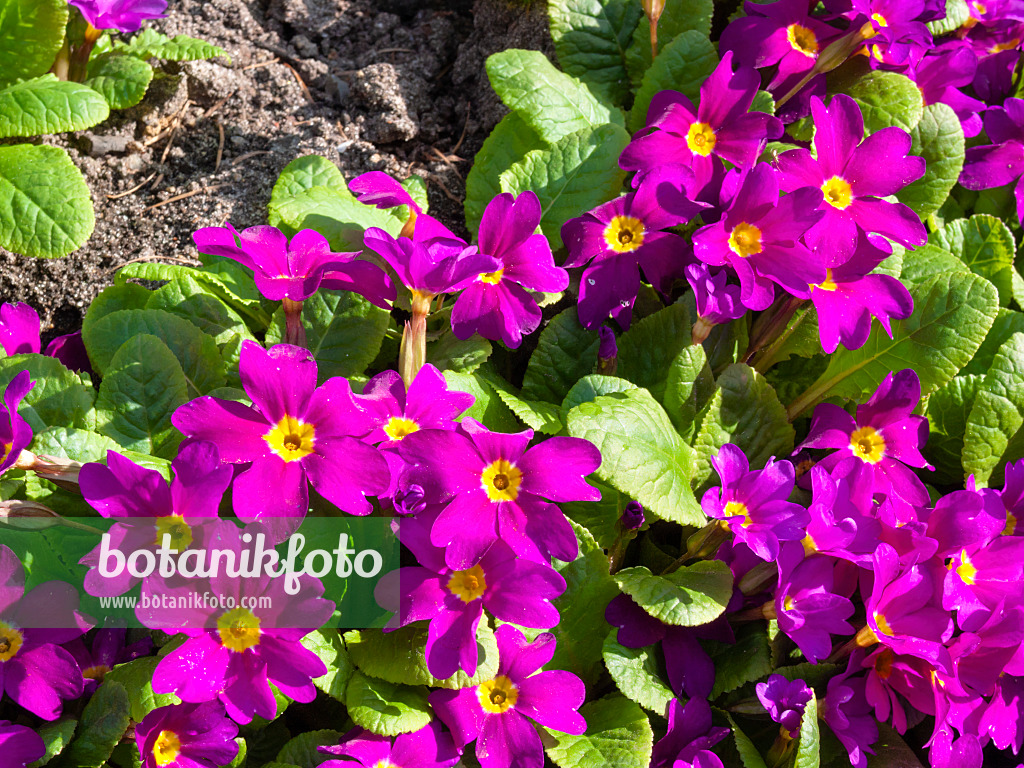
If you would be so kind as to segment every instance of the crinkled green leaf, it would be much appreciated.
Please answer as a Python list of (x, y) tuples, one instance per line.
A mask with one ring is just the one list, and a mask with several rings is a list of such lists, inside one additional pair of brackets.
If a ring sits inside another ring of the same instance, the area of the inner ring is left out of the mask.
[(288, 741), (282, 748), (277, 756), (277, 761), (286, 765), (293, 765), (299, 768), (314, 768), (329, 760), (336, 759), (333, 755), (318, 751), (317, 746), (335, 746), (342, 741), (342, 732), (328, 729), (307, 731)]
[(91, 426), (90, 422), (95, 392), (92, 388), (85, 385), (80, 378), (63, 366), (57, 359), (38, 354), (20, 354), (0, 359), (0, 393), (22, 371), (27, 370), (35, 384), (20, 403), (18, 411), (36, 433), (51, 427), (68, 426), (78, 428), (87, 428)]
[(118, 40), (114, 44), (114, 50), (135, 56), (142, 59), (152, 58), (176, 61), (189, 61), (207, 59), (219, 56), (227, 57), (227, 53), (220, 47), (204, 41), (184, 35), (178, 35), (172, 38), (148, 28), (140, 32), (127, 42)]
[(492, 352), (492, 345), (488, 340), (476, 335), (466, 340), (459, 340), (452, 332), (446, 331), (440, 338), (427, 344), (427, 361), (442, 371), (454, 371), (462, 373), (471, 373), (477, 370), (490, 356)]
[(726, 716), (730, 724), (737, 751), (743, 764), (744, 768), (767, 768), (765, 761), (756, 747), (750, 739), (739, 727), (736, 722), (727, 711)]
[(805, 706), (804, 712), (801, 722), (797, 743), (794, 768), (820, 768), (820, 735), (818, 721), (818, 708), (816, 699), (813, 695)]
[(301, 641), (303, 646), (317, 655), (327, 668), (327, 672), (322, 676), (313, 680), (315, 686), (336, 700), (343, 702), (346, 688), (353, 671), (353, 666), (344, 645), (341, 634), (337, 629), (328, 628), (309, 633)]
[(620, 645), (616, 639), (618, 629), (614, 627), (605, 640), (603, 648), (603, 656), (606, 668), (621, 692), (641, 706), (662, 716), (666, 713), (668, 705), (675, 697), (666, 677), (657, 647), (627, 648)]
[(511, 112), (502, 118), (492, 131), (477, 154), (466, 178), (466, 197), (464, 205), (467, 226), (472, 232), (476, 232), (487, 204), (502, 191), (500, 184), (500, 175), (522, 159), (531, 150), (543, 148), (545, 144), (531, 127), (516, 112)]
[(930, 242), (950, 252), (973, 272), (984, 277), (994, 284), (999, 293), (1000, 304), (1006, 307), (1014, 297), (1013, 278), (1017, 274), (1014, 267), (1015, 243), (1013, 235), (1003, 222), (992, 216), (980, 214), (967, 219), (951, 221), (929, 238)]
[(850, 96), (859, 104), (863, 115), (866, 135), (886, 127), (895, 126), (909, 132), (918, 124), (922, 117), (924, 108), (921, 92), (908, 76), (894, 72), (870, 69), (866, 61), (852, 61), (830, 75), (829, 86), (830, 93), (844, 93)]
[(923, 449), (924, 456), (935, 468), (935, 475), (929, 475), (929, 481), (938, 484), (959, 484), (964, 482), (965, 476), (962, 460), (965, 433), (969, 416), (985, 376), (962, 373), (949, 381), (930, 396), (927, 401), (927, 416), (929, 420), (929, 430), (928, 439)]
[(715, 47), (704, 32), (688, 29), (666, 44), (662, 43), (657, 57), (644, 74), (632, 108), (629, 115), (629, 129), (634, 132), (644, 127), (652, 98), (661, 90), (672, 90), (684, 93), (695, 105), (699, 100), (700, 87), (717, 66), (719, 59)]
[(60, 426), (55, 426), (35, 433), (31, 447), (34, 453), (81, 462), (101, 462), (106, 460), (108, 450), (120, 451), (120, 446), (109, 438), (91, 431)]
[(154, 71), (146, 61), (130, 56), (111, 54), (106, 54), (91, 59), (85, 85), (101, 94), (111, 109), (126, 109), (135, 105), (142, 101), (154, 76)]
[(148, 656), (115, 666), (104, 678), (105, 681), (115, 681), (121, 683), (127, 691), (130, 704), (130, 713), (133, 720), (140, 722), (150, 712), (159, 707), (180, 703), (180, 699), (174, 694), (156, 694), (153, 690), (152, 683), (154, 672), (161, 658)]
[(968, 363), (983, 341), (997, 314), (998, 293), (991, 283), (979, 276), (970, 273), (944, 272), (913, 288), (914, 312), (911, 317), (893, 324), (893, 338), (889, 339), (882, 328), (875, 325), (864, 347), (852, 351), (841, 348), (829, 358), (829, 365), (824, 373), (789, 409), (790, 416), (795, 417), (826, 397), (845, 397), (862, 403), (889, 373), (910, 367), (916, 370), (921, 380), (923, 394), (929, 394), (951, 379)]
[(297, 158), (289, 163), (280, 174), (272, 190), (269, 208), (274, 209), (286, 201), (314, 187), (325, 187), (334, 190), (343, 196), (351, 197), (346, 181), (338, 166), (323, 156), (310, 154)]
[(53, 74), (48, 74), (12, 85), (0, 90), (0, 138), (33, 136), (85, 129), (102, 122), (109, 114), (109, 108), (105, 99), (93, 89), (82, 84), (58, 80)]
[(82, 246), (92, 234), (95, 221), (89, 190), (81, 174), (64, 149), (46, 145), (19, 144), (11, 146), (0, 146), (0, 247), (25, 256), (52, 258), (65, 255)]
[(83, 325), (82, 332), (84, 336), (98, 320), (107, 315), (120, 310), (145, 308), (153, 293), (142, 286), (134, 283), (124, 283), (105, 287), (90, 304), (83, 319)]
[(601, 492), (601, 500), (594, 501), (561, 502), (559, 506), (565, 515), (578, 525), (583, 527), (597, 542), (602, 549), (610, 549), (619, 533), (618, 521), (627, 505), (632, 499), (613, 488), (591, 477), (587, 480)]
[(652, 616), (668, 624), (676, 626), (698, 626), (711, 622), (723, 613), (732, 595), (733, 577), (727, 565), (720, 561), (699, 561), (689, 566), (683, 567), (664, 575), (653, 574), (648, 568), (640, 566), (623, 569), (612, 576), (624, 593), (630, 595), (636, 603)]
[(75, 737), (70, 745), (60, 756), (60, 765), (78, 768), (102, 768), (129, 726), (130, 721), (128, 693), (120, 682), (112, 680), (101, 685), (91, 698), (83, 711)]
[[(713, 0), (666, 0), (657, 28), (658, 52), (662, 51), (678, 36), (688, 31), (694, 31), (706, 37), (711, 35), (711, 22), (714, 11)], [(649, 21), (645, 16), (637, 26), (633, 34), (633, 41), (626, 54), (627, 69), (634, 85), (640, 84), (645, 73), (652, 64)]]
[(457, 419), (472, 418), (484, 424), (493, 431), (512, 432), (519, 430), (520, 426), (515, 416), (490, 385), (477, 374), (465, 374), (448, 370), (443, 372), (449, 388), (472, 394), (475, 398), (474, 404)]
[(290, 236), (304, 229), (313, 229), (326, 237), (333, 252), (353, 252), (362, 250), (364, 231), (371, 227), (379, 227), (397, 237), (403, 225), (398, 218), (385, 211), (360, 203), (347, 191), (343, 193), (334, 187), (316, 186), (284, 199), (277, 204), (272, 204), (269, 210), (269, 222), (284, 231)]
[(619, 124), (604, 124), (593, 127), (585, 127), (579, 131), (562, 136), (548, 148), (532, 150), (500, 175), (501, 191), (516, 194), (531, 190), (538, 196), (542, 208), (541, 229), (555, 249), (562, 246), (561, 228), (564, 223), (616, 195), (620, 189), (625, 173), (618, 167), (617, 158), (629, 141), (629, 134)]
[(910, 154), (925, 159), (926, 171), (923, 177), (905, 187), (896, 194), (897, 199), (910, 207), (924, 220), (942, 206), (958, 179), (963, 166), (965, 154), (965, 140), (960, 122), (953, 110), (947, 104), (937, 103), (925, 107), (920, 122), (910, 131), (913, 142)]
[(785, 409), (771, 385), (761, 374), (744, 364), (735, 364), (728, 367), (717, 379), (718, 388), (710, 402), (708, 413), (704, 417), (694, 445), (695, 455), (694, 487), (700, 486), (712, 474), (711, 459), (726, 442), (737, 445), (749, 459), (751, 468), (758, 469), (764, 466), (769, 457), (786, 457), (792, 452), (795, 442), (795, 431), (788, 421)]
[(637, 389), (603, 396), (573, 408), (567, 415), (567, 430), (570, 435), (590, 440), (601, 451), (602, 463), (596, 473), (598, 477), (639, 501), (644, 507), (664, 519), (691, 525), (704, 525), (705, 517), (693, 495), (690, 485), (694, 464), (692, 449), (681, 440), (664, 410), (645, 389)]
[(970, 11), (966, 0), (945, 0), (945, 17), (926, 23), (933, 36), (937, 36), (954, 31), (967, 22), (970, 17)]
[(576, 307), (571, 307), (556, 315), (541, 331), (536, 349), (532, 354), (525, 373), (522, 391), (524, 396), (532, 400), (542, 400), (554, 403), (561, 403), (576, 382), (593, 371), (596, 365), (599, 340), (596, 330), (587, 330), (580, 324)]
[(0, 5), (0, 41), (4, 41), (0, 49), (0, 86), (44, 74), (51, 68), (63, 43), (69, 14), (69, 5), (63, 0), (1, 0)]
[(991, 480), (996, 486), (1000, 483), (1006, 461), (1014, 461), (1022, 456), (1019, 434), (1024, 423), (1024, 334), (1015, 333), (999, 350), (975, 398), (966, 426), (962, 457), (964, 470), (969, 474), (973, 474), (979, 487), (985, 487)]
[(688, 310), (684, 303), (679, 302), (646, 317), (636, 323), (618, 339), (618, 363), (617, 374), (649, 390), (657, 400), (663, 401), (668, 373), (677, 355), (685, 348), (691, 345), (691, 332), (692, 326)]
[(960, 259), (941, 246), (932, 243), (928, 243), (914, 250), (903, 266), (900, 279), (909, 289), (918, 284), (926, 282), (939, 273), (948, 271), (959, 272), (965, 271), (965, 265)]
[(111, 361), (101, 385), (96, 405), (101, 433), (113, 439), (122, 446), (143, 453), (172, 458), (183, 436), (171, 425), (171, 417), (176, 409), (189, 399), (187, 382), (178, 359), (161, 339), (153, 335), (140, 333), (126, 340)]
[(482, 369), (478, 375), (487, 382), (499, 397), (520, 420), (530, 428), (546, 434), (557, 434), (562, 430), (561, 411), (560, 407), (554, 404), (543, 401), (526, 400), (515, 389), (512, 385), (505, 381), (488, 366)]
[(582, 378), (573, 385), (564, 399), (561, 407), (563, 419), (568, 412), (580, 404), (593, 401), (600, 396), (637, 389), (637, 385), (623, 378), (598, 374), (591, 374)]
[(1000, 308), (995, 320), (981, 345), (969, 363), (962, 369), (961, 374), (975, 374), (982, 375), (986, 374), (991, 366), (996, 355), (1005, 342), (1015, 333), (1024, 333), (1024, 313), (1016, 311)]
[(376, 678), (369, 677), (356, 670), (352, 675), (346, 690), (345, 701), (349, 714), (357, 725), (379, 735), (394, 736), (419, 730), (431, 721), (431, 711), (427, 699), (428, 688), (421, 686), (416, 687), (392, 683)]
[[(387, 329), (389, 313), (352, 292), (321, 290), (303, 302), (302, 317), (307, 339), (307, 346), (317, 361), (320, 383), (333, 376), (350, 377), (364, 372), (377, 355)], [(283, 340), (285, 321), (283, 308), (274, 313), (272, 326), (267, 331), (266, 341), (268, 346)]]
[(629, 92), (629, 81), (625, 64), (626, 51), (631, 43), (633, 32), (643, 15), (640, 5), (630, 0), (551, 0), (548, 5), (552, 37), (561, 67), (566, 72), (584, 81), (596, 91), (607, 95), (616, 103), (622, 104)]
[(673, 423), (684, 439), (690, 439), (696, 431), (698, 416), (716, 392), (715, 381), (704, 350), (703, 346), (692, 344), (683, 348), (672, 361), (667, 374), (663, 401), (665, 408)]
[(735, 643), (726, 643), (708, 640), (704, 645), (714, 665), (715, 673), (714, 689), (708, 699), (713, 700), (721, 694), (730, 692), (748, 683), (769, 675), (773, 670), (770, 648), (766, 631), (762, 623), (747, 625), (738, 629)]
[(555, 744), (546, 748), (547, 755), (560, 768), (646, 768), (650, 762), (653, 743), (653, 733), (647, 716), (636, 703), (617, 695), (610, 695), (598, 700), (586, 703), (579, 710), (586, 721), (588, 730), (582, 735), (571, 735), (545, 728), (546, 732), (555, 739)]
[(58, 756), (71, 741), (78, 721), (70, 717), (64, 717), (57, 721), (45, 723), (38, 728), (37, 732), (43, 741), (46, 750), (44, 756), (38, 760), (29, 764), (29, 768), (39, 768), (50, 763), (54, 758)]

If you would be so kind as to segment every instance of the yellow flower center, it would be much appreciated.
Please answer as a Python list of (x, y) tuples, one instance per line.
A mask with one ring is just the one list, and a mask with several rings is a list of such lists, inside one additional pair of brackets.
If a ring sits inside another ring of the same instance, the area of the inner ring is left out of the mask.
[(162, 545), (164, 535), (170, 535), (170, 549), (175, 552), (185, 549), (192, 543), (193, 539), (190, 527), (184, 520), (183, 516), (175, 514), (158, 517), (156, 521), (156, 546)]
[(315, 429), (312, 424), (308, 424), (287, 415), (262, 437), (273, 452), (286, 462), (298, 461), (313, 453), (315, 442)]
[(810, 534), (806, 534), (801, 543), (806, 557), (809, 556), (819, 551), (816, 543)]
[(261, 635), (260, 620), (250, 610), (239, 607), (226, 612), (218, 618), (217, 624), (222, 645), (232, 651), (241, 652), (259, 644)]
[(175, 732), (168, 730), (163, 730), (158, 735), (153, 747), (152, 753), (157, 766), (165, 766), (175, 761), (181, 752), (181, 744), (179, 736)]
[(1003, 535), (1014, 535), (1016, 530), (1017, 520), (1015, 516), (1007, 509), (1007, 520), (1006, 525), (1003, 531)]
[(961, 554), (961, 563), (956, 569), (956, 573), (966, 585), (971, 586), (975, 584), (978, 571), (977, 567), (973, 563), (964, 549)]
[(797, 23), (793, 23), (787, 27), (787, 38), (789, 43), (793, 49), (809, 57), (814, 58), (817, 54), (819, 50), (818, 43), (815, 35), (812, 30)]
[(402, 768), (386, 758), (381, 760), (374, 764), (373, 768)]
[(687, 144), (692, 153), (704, 157), (710, 155), (714, 150), (717, 140), (716, 136), (712, 128), (708, 123), (696, 122), (691, 125), (688, 131), (686, 139)]
[(794, 606), (794, 602), (791, 596), (787, 595), (784, 599), (783, 603), (783, 607), (785, 611), (789, 611), (793, 610)]
[(0, 443), (0, 464), (7, 460), (10, 453), (13, 448), (13, 442), (9, 443)]
[(736, 501), (729, 501), (725, 506), (724, 512), (727, 517), (742, 516), (744, 520), (739, 524), (745, 528), (752, 524), (752, 520), (747, 507), (744, 503)]
[(419, 431), (420, 427), (414, 420), (402, 417), (392, 417), (383, 429), (391, 440), (401, 440), (406, 436)]
[(839, 176), (834, 176), (824, 182), (821, 188), (826, 203), (839, 210), (844, 210), (852, 203), (853, 197), (851, 185), (846, 180)]
[(980, 2), (974, 1), (972, 5), (976, 12), (980, 15), (984, 15), (987, 11), (987, 6)]
[(447, 589), (465, 603), (469, 603), (482, 597), (487, 587), (486, 581), (482, 567), (478, 564), (467, 570), (457, 571), (452, 574), (447, 583)]
[(894, 633), (883, 614), (877, 612), (873, 613), (878, 632), (887, 636), (894, 636)]
[(1020, 44), (1020, 38), (1015, 38), (1007, 42), (994, 45), (989, 49), (989, 53), (998, 53), (1004, 51), (1016, 49)]
[(481, 484), (490, 499), (495, 502), (508, 501), (516, 501), (522, 480), (522, 472), (514, 465), (504, 459), (498, 459), (486, 467), (481, 474)]
[(875, 429), (869, 426), (865, 426), (855, 430), (851, 435), (850, 444), (853, 454), (868, 464), (876, 464), (885, 456), (885, 440)]
[(812, 289), (817, 289), (831, 292), (837, 290), (837, 284), (833, 278), (833, 274), (831, 269), (826, 269), (826, 278), (822, 283), (810, 285)]
[(98, 681), (102, 681), (106, 673), (110, 671), (111, 667), (104, 665), (96, 665), (84, 669), (82, 673), (84, 678)]
[(876, 672), (881, 679), (885, 680), (890, 677), (892, 665), (894, 658), (894, 654), (890, 649), (886, 648), (876, 657), (874, 665)]
[(477, 698), (482, 708), (487, 712), (497, 714), (503, 713), (514, 706), (518, 697), (518, 689), (507, 676), (502, 675), (481, 684), (477, 687)]
[(645, 229), (642, 221), (634, 217), (628, 216), (616, 216), (609, 223), (603, 232), (605, 241), (610, 249), (620, 253), (633, 251), (641, 247), (644, 241)]
[(5, 662), (10, 660), (18, 653), (22, 646), (23, 642), (23, 634), (12, 625), (6, 622), (0, 621), (0, 662)]
[(744, 258), (761, 253), (763, 249), (760, 228), (742, 221), (732, 231), (728, 240), (729, 248), (740, 257)]
[(496, 285), (502, 280), (504, 268), (499, 268), (498, 270), (488, 273), (480, 273), (477, 278), (478, 281), (492, 285)]

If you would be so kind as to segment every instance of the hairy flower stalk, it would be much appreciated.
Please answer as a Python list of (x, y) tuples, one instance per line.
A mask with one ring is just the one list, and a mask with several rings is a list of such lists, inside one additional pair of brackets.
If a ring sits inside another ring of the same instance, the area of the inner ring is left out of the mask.
[(422, 367), (426, 362), (426, 345), (427, 323), (430, 313), (433, 296), (423, 294), (417, 291), (413, 291), (411, 304), (412, 316), (411, 320), (406, 321), (403, 331), (399, 357), (399, 370), (406, 387), (410, 386)]

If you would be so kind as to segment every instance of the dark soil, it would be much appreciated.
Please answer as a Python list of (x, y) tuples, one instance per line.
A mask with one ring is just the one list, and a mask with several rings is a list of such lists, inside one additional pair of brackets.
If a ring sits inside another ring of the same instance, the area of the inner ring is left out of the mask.
[(115, 115), (94, 130), (46, 140), (67, 148), (89, 183), (96, 211), (96, 232), (82, 249), (57, 261), (30, 259), (0, 250), (0, 301), (27, 301), (40, 312), (46, 337), (76, 329), (90, 300), (111, 281), (117, 268), (131, 260), (193, 260), (196, 254), (190, 235), (197, 228), (230, 222), (240, 228), (266, 223), (266, 204), (280, 171), (296, 157), (316, 152), (338, 164), (348, 179), (369, 170), (383, 170), (401, 179), (415, 172), (427, 181), (432, 213), (456, 231), (466, 235), (462, 210), (465, 177), (477, 149), (506, 110), (490, 88), (483, 65), (488, 54), (511, 47), (552, 50), (543, 3), (503, 0), (170, 0), (169, 16), (151, 24), (168, 35), (185, 34), (211, 41), (228, 51), (232, 60), (162, 64), (143, 104)]

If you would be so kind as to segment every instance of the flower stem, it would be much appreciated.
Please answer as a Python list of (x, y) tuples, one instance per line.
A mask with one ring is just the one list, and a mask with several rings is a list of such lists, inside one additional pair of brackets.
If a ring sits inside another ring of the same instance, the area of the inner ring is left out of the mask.
[(818, 57), (812, 69), (791, 89), (786, 94), (776, 101), (776, 110), (800, 92), (804, 86), (819, 74), (830, 72), (845, 62), (867, 38), (867, 33), (871, 30), (870, 23), (858, 29), (850, 31), (847, 35), (831, 43)]
[(76, 82), (82, 82), (86, 79), (88, 63), (93, 47), (102, 35), (100, 31), (89, 24), (86, 28), (82, 44), (76, 47), (72, 53), (66, 79)]
[(426, 341), (427, 321), (433, 296), (413, 290), (412, 295), (412, 319), (406, 322), (400, 349), (399, 364), (399, 369), (406, 386), (408, 388), (426, 361)]
[(785, 329), (794, 314), (804, 301), (804, 299), (788, 295), (778, 306), (773, 314), (762, 323), (760, 318), (753, 331), (751, 339), (744, 357), (743, 362), (749, 365), (760, 350), (767, 344), (771, 344)]
[(303, 302), (284, 298), (282, 304), (285, 313), (286, 323), (284, 343), (306, 347), (306, 334), (302, 323), (301, 317)]
[(711, 522), (688, 539), (686, 551), (661, 572), (661, 575), (665, 575), (676, 570), (689, 560), (699, 558), (704, 559), (713, 556), (721, 545), (729, 537), (729, 529), (717, 520)]

